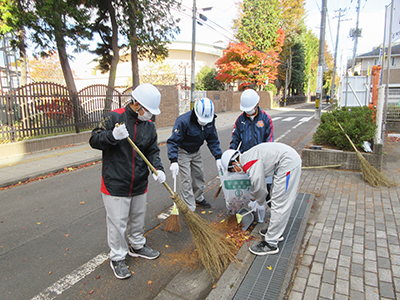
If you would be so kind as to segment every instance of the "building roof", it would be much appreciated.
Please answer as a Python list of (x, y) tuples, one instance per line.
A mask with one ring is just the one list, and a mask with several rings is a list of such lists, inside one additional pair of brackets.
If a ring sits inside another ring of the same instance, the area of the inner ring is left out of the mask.
[[(379, 57), (380, 53), (380, 47), (377, 47), (377, 48), (371, 51), (357, 56), (357, 58), (362, 58), (375, 57)], [(391, 55), (395, 56), (400, 55), (400, 42), (399, 44), (393, 45), (392, 44), (391, 51)], [(387, 53), (388, 47), (385, 48), (385, 49)]]

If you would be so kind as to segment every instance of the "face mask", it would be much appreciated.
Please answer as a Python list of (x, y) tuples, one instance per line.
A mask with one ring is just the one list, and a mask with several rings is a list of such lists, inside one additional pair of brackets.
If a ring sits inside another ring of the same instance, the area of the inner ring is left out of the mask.
[(138, 114), (138, 119), (142, 121), (147, 121), (151, 119), (152, 118), (152, 114), (144, 109), (143, 108), (144, 114), (141, 116), (139, 113), (140, 108), (136, 111)]
[(206, 122), (201, 122), (199, 119), (198, 121), (199, 125), (204, 126), (209, 123)]
[(249, 117), (254, 114), (255, 114), (256, 110), (255, 112), (255, 108), (254, 108), (250, 111), (246, 112), (246, 113)]

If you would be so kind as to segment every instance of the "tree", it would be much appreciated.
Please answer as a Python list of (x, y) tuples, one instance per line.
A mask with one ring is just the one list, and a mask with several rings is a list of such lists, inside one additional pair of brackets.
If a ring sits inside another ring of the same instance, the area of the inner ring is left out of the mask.
[(200, 70), (196, 76), (196, 84), (195, 89), (198, 90), (204, 91), (213, 90), (224, 90), (225, 85), (223, 83), (216, 79), (218, 72), (215, 68), (212, 68), (208, 66), (204, 66), (204, 67), (200, 69)]
[(302, 38), (305, 51), (305, 90), (316, 91), (317, 72), (318, 64), (319, 40), (314, 34), (313, 34), (311, 30), (303, 34)]
[[(230, 83), (239, 80), (243, 82), (239, 85), (239, 89), (252, 85), (261, 86), (265, 86), (267, 80), (271, 81), (276, 79), (277, 69), (278, 64), (277, 59), (278, 53), (273, 51), (265, 52), (254, 50), (248, 45), (242, 42), (243, 43), (229, 43), (229, 44), (223, 55), (216, 63), (218, 71), (217, 79), (222, 82)], [(279, 36), (282, 37), (283, 33), (282, 31)]]
[(131, 50), (132, 75), (133, 85), (135, 88), (139, 83), (139, 66), (138, 61), (145, 58), (152, 62), (158, 59), (163, 59), (168, 56), (168, 50), (165, 45), (180, 31), (176, 24), (179, 20), (174, 19), (170, 11), (179, 7), (179, 2), (176, 0), (161, 0), (157, 1), (147, 0), (131, 0), (127, 1), (119, 1), (123, 10), (123, 18), (121, 31), (129, 42), (129, 46)]
[[(282, 27), (285, 32), (285, 41), (279, 57), (280, 60), (286, 62), (290, 68), (286, 72), (286, 68), (281, 68), (279, 71), (278, 80), (276, 84), (279, 90), (281, 86), (289, 86), (293, 92), (293, 82), (295, 82), (297, 93), (298, 94), (302, 94), (304, 90), (297, 90), (301, 86), (300, 81), (305, 79), (304, 75), (295, 68), (294, 69), (294, 64), (304, 65), (306, 63), (300, 61), (306, 58), (299, 53), (295, 53), (300, 49), (305, 47), (302, 41), (302, 34), (307, 30), (304, 22), (305, 14), (305, 0), (280, 0), (280, 8), (282, 16)], [(296, 62), (292, 61), (295, 56), (296, 58)], [(303, 44), (302, 48), (300, 44)]]
[(292, 68), (292, 73), (291, 80), (289, 86), (292, 95), (299, 95), (303, 94), (304, 88), (304, 84), (305, 76), (304, 72), (305, 68), (305, 57), (304, 48), (303, 44), (299, 42), (293, 45), (292, 50), (293, 52), (291, 68)]
[(36, 19), (33, 13), (27, 10), (27, 6), (29, 5), (29, 1), (4, 0), (0, 0), (0, 12), (1, 16), (0, 21), (0, 34), (3, 36), (10, 34), (16, 35), (16, 39), (12, 40), (12, 44), (19, 50), (19, 65), (21, 72), (21, 85), (25, 85), (27, 82), (27, 60), (25, 38), (25, 30), (24, 26), (36, 21)]
[(35, 58), (29, 61), (30, 67), (30, 75), (33, 82), (40, 81), (48, 81), (60, 84), (65, 85), (65, 81), (63, 75), (59, 60), (57, 53), (54, 51), (46, 57), (42, 58)]
[(242, 4), (239, 18), (234, 21), (234, 28), (236, 32), (236, 37), (239, 41), (251, 46), (254, 49), (265, 52), (270, 51), (281, 52), (282, 42), (279, 40), (280, 36), (279, 30), (281, 27), (280, 23), (281, 21), (281, 16), (279, 8), (279, 0), (244, 0)]
[(82, 0), (65, 1), (61, 0), (36, 0), (34, 3), (34, 11), (38, 21), (36, 24), (31, 24), (31, 38), (41, 50), (40, 55), (47, 56), (49, 51), (56, 50), (58, 53), (66, 84), (70, 91), (77, 93), (75, 83), (69, 63), (69, 57), (67, 53), (67, 46), (73, 46), (75, 52), (79, 52), (88, 49), (88, 45), (83, 43), (84, 40), (92, 38), (92, 33), (89, 27), (90, 13), (88, 9), (82, 5)]

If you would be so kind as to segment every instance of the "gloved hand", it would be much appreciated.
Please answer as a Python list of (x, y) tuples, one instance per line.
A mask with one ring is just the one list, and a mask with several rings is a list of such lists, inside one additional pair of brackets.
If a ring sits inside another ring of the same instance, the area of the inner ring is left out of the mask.
[(125, 124), (122, 124), (118, 126), (115, 126), (112, 132), (114, 139), (119, 140), (121, 140), (127, 138), (129, 135)]
[(179, 166), (177, 162), (173, 162), (170, 167), (170, 170), (172, 174), (173, 179), (174, 178), (176, 178), (177, 174), (178, 176), (179, 170)]
[(224, 169), (222, 164), (221, 159), (217, 159), (216, 162), (216, 164), (218, 171), (219, 174), (223, 174)]
[(164, 172), (160, 170), (157, 170), (158, 175), (157, 176), (153, 173), (152, 175), (154, 180), (157, 181), (162, 184), (163, 183), (165, 182), (166, 178), (166, 176)]

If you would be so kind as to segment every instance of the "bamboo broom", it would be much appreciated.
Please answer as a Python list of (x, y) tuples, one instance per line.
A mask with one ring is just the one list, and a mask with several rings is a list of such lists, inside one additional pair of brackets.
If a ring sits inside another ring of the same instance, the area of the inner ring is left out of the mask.
[[(165, 231), (172, 232), (172, 231), (177, 232), (181, 232), (181, 226), (179, 222), (179, 212), (175, 203), (176, 202), (174, 202), (172, 210), (168, 219), (165, 227)], [(174, 181), (174, 194), (176, 191), (176, 176), (175, 174)]]
[[(189, 209), (187, 205), (179, 196), (176, 192), (173, 192), (166, 182), (162, 183), (170, 194), (172, 199), (177, 206), (179, 210), (183, 215), (193, 236), (200, 260), (207, 271), (213, 278), (218, 278), (228, 266), (235, 256), (234, 252), (235, 244), (214, 228), (211, 224)], [(127, 139), (134, 149), (142, 158), (146, 163), (150, 169), (156, 176), (158, 175), (157, 171), (147, 159), (137, 146), (133, 142), (128, 136)]]
[(393, 186), (393, 182), (386, 176), (374, 168), (363, 156), (357, 149), (352, 141), (346, 133), (340, 123), (337, 123), (351, 144), (355, 151), (360, 162), (360, 167), (364, 181), (374, 187), (380, 186), (384, 186), (388, 187)]

